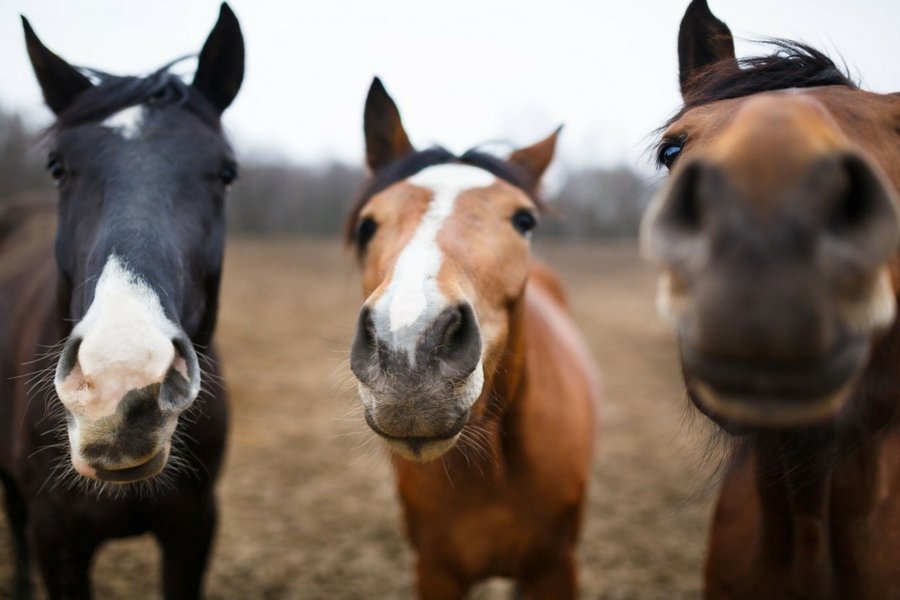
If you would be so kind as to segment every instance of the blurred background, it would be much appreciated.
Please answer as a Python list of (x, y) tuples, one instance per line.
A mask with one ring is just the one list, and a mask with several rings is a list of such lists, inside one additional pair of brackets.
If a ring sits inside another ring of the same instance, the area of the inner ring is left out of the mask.
[[(500, 154), (541, 139), (561, 123), (566, 126), (544, 190), (557, 215), (543, 221), (535, 239), (536, 253), (557, 269), (566, 282), (577, 321), (604, 374), (602, 421), (581, 547), (582, 587), (586, 598), (699, 598), (706, 526), (714, 496), (709, 490), (717, 460), (708, 460), (709, 432), (685, 405), (673, 340), (654, 314), (654, 272), (639, 259), (635, 239), (641, 213), (662, 179), (652, 162), (653, 131), (678, 108), (676, 36), (687, 0), (602, 1), (356, 0), (232, 1), (246, 40), (248, 62), (243, 89), (223, 118), (242, 165), (229, 201), (230, 230), (218, 338), (232, 403), (233, 419), (227, 467), (219, 487), (223, 520), (208, 580), (209, 598), (409, 598), (412, 558), (405, 542), (388, 462), (364, 424), (345, 359), (361, 298), (354, 260), (338, 240), (344, 216), (364, 180), (362, 106), (372, 75), (379, 75), (398, 104), (412, 142), (420, 148), (439, 143), (457, 152), (479, 144)], [(141, 4), (109, 0), (0, 0), (0, 49), (5, 73), (0, 89), (0, 199), (55, 193), (43, 168), (45, 153), (39, 132), (51, 123), (24, 51), (19, 14), (26, 15), (45, 44), (72, 63), (120, 74), (144, 74), (180, 56), (197, 52), (216, 19), (218, 2), (162, 0)], [(766, 35), (806, 41), (845, 62), (852, 76), (874, 92), (900, 91), (900, 4), (895, 0), (834, 1), (822, 0), (710, 0), (711, 8), (738, 36), (738, 55), (762, 51), (751, 42)], [(99, 554), (94, 582), (99, 598), (156, 598), (158, 555), (149, 538), (113, 543)], [(9, 594), (11, 559), (4, 522), (0, 518), (0, 598)], [(479, 598), (509, 597), (505, 585), (492, 583), (477, 592)]]
[[(657, 182), (652, 157), (653, 130), (678, 107), (676, 32), (686, 2), (663, 0), (632, 2), (455, 1), (451, 4), (416, 0), (232, 1), (248, 43), (244, 88), (224, 118), (242, 163), (242, 177), (231, 203), (231, 227), (236, 233), (333, 235), (340, 230), (340, 220), (363, 178), (362, 103), (373, 75), (380, 75), (399, 106), (413, 143), (422, 148), (439, 142), (455, 152), (486, 143), (486, 148), (502, 153), (542, 138), (563, 122), (566, 126), (546, 191), (565, 219), (547, 223), (543, 234), (571, 237), (634, 236), (639, 216)], [(218, 2), (164, 0), (136, 5), (109, 0), (62, 3), (45, 0), (4, 0), (0, 5), (0, 52), (5, 68), (0, 93), (0, 197), (47, 182), (39, 171), (45, 149), (35, 146), (33, 133), (51, 122), (27, 60), (18, 15), (26, 14), (45, 44), (72, 63), (120, 74), (148, 73), (174, 58), (197, 52), (216, 18)], [(713, 0), (712, 9), (738, 36), (738, 54), (753, 52), (751, 40), (772, 36), (803, 40), (846, 62), (850, 73), (871, 90), (885, 92), (900, 89), (900, 74), (894, 58), (900, 54), (900, 5), (894, 0), (837, 1)], [(178, 67), (190, 74), (190, 62)]]

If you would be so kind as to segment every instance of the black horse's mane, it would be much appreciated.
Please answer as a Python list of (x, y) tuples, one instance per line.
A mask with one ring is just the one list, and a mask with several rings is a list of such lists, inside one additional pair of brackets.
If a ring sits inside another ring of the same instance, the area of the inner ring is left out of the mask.
[(735, 60), (729, 59), (718, 62), (700, 71), (689, 80), (684, 96), (684, 104), (680, 111), (666, 123), (666, 127), (677, 120), (688, 110), (717, 101), (743, 97), (759, 93), (787, 89), (836, 85), (857, 89), (858, 85), (847, 75), (846, 68), (839, 68), (831, 58), (811, 46), (795, 41), (780, 39), (763, 41), (775, 50), (772, 54)]
[(119, 76), (88, 68), (78, 69), (89, 77), (95, 85), (78, 95), (71, 105), (58, 114), (54, 129), (60, 129), (102, 120), (123, 109), (143, 103), (179, 104), (197, 115), (204, 123), (216, 129), (220, 128), (219, 115), (209, 103), (178, 76), (171, 72), (171, 68), (185, 58), (180, 58), (143, 77), (133, 76)]
[(456, 155), (441, 146), (435, 146), (425, 150), (413, 152), (396, 160), (375, 172), (365, 185), (362, 192), (354, 204), (346, 220), (345, 236), (348, 243), (355, 242), (356, 224), (360, 213), (372, 197), (389, 186), (408, 178), (429, 167), (445, 164), (460, 164), (481, 168), (524, 191), (541, 211), (547, 207), (537, 194), (536, 185), (523, 169), (505, 160), (474, 148), (467, 151), (460, 155)]

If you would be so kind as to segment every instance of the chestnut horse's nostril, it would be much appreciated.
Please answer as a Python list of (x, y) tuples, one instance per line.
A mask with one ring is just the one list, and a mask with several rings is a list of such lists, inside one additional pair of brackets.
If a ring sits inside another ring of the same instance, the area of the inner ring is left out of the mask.
[(358, 379), (364, 383), (370, 383), (377, 377), (378, 357), (377, 340), (374, 321), (369, 307), (364, 306), (359, 315), (355, 334), (351, 349), (350, 367), (352, 371)]
[(477, 367), (481, 357), (481, 340), (475, 315), (471, 305), (464, 303), (458, 306), (445, 309), (432, 323), (420, 342), (417, 352), (423, 358), (428, 357), (437, 360), (437, 364), (444, 376), (454, 378), (466, 377)]

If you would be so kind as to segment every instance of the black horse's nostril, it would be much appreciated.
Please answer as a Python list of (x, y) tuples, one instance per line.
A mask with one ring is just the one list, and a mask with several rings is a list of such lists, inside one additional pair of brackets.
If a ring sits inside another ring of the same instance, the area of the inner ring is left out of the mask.
[(445, 309), (433, 322), (419, 344), (417, 351), (419, 358), (435, 360), (444, 376), (454, 378), (466, 377), (476, 368), (481, 356), (481, 340), (476, 318), (471, 305), (464, 303), (458, 306)]
[(350, 365), (352, 371), (357, 378), (364, 383), (371, 383), (377, 375), (378, 355), (375, 326), (370, 309), (365, 305), (360, 313), (351, 349)]

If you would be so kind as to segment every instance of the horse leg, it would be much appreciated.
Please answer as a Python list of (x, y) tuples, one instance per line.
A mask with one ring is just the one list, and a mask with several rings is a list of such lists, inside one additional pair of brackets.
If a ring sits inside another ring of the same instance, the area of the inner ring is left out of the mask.
[(527, 574), (519, 580), (519, 589), (522, 598), (530, 600), (570, 600), (577, 597), (577, 569), (576, 562), (572, 553), (568, 552), (552, 562), (542, 564), (540, 570)]
[(435, 564), (419, 558), (417, 565), (417, 585), (418, 595), (421, 600), (459, 600), (465, 597), (470, 587), (468, 583), (462, 580), (446, 569)]
[(163, 526), (156, 528), (155, 533), (162, 549), (162, 581), (165, 600), (182, 600), (200, 598), (203, 584), (203, 580), (217, 523), (217, 508), (215, 499), (211, 491), (205, 498), (198, 499), (196, 510), (185, 510), (180, 513), (186, 517), (165, 522)]
[(37, 505), (32, 507), (28, 524), (29, 536), (48, 596), (52, 600), (89, 600), (91, 596), (89, 570), (97, 542), (91, 537), (76, 534), (66, 524), (60, 507), (45, 505)]
[(13, 598), (17, 600), (28, 600), (32, 598), (32, 585), (30, 575), (30, 564), (27, 540), (27, 512), (25, 503), (17, 487), (10, 478), (2, 477), (5, 493), (5, 506), (12, 536), (13, 548), (16, 562), (13, 589)]

